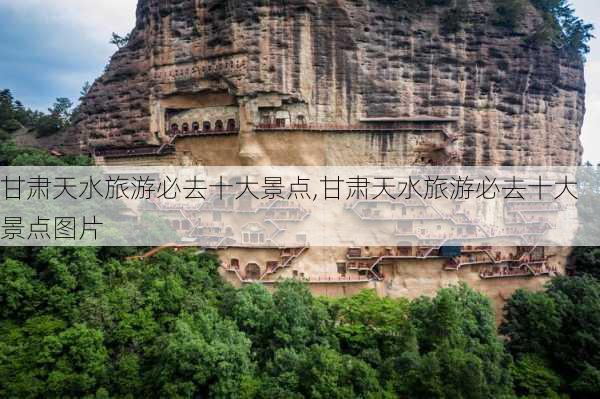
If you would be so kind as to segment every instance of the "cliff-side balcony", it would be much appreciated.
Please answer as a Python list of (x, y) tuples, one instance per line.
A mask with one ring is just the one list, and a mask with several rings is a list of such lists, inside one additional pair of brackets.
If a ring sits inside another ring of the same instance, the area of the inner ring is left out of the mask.
[(511, 278), (528, 277), (533, 276), (531, 271), (525, 267), (514, 268), (506, 267), (500, 267), (502, 268), (485, 269), (480, 272), (480, 278), (484, 279), (488, 279)]
[[(319, 276), (307, 276), (295, 277), (296, 280), (304, 282), (310, 284), (330, 284), (335, 285), (342, 284), (363, 284), (368, 283), (372, 281), (376, 281), (377, 278), (369, 276), (354, 276), (332, 275), (321, 275)], [(280, 280), (262, 280), (258, 281), (252, 280), (242, 280), (243, 283), (277, 284)]]
[(113, 158), (122, 158), (140, 156), (147, 156), (164, 155), (174, 153), (176, 149), (172, 146), (168, 145), (159, 146), (148, 145), (144, 146), (119, 147), (109, 148), (102, 148), (93, 150), (96, 157)]
[(485, 279), (509, 278), (522, 277), (532, 277), (556, 275), (557, 273), (557, 267), (549, 265), (545, 262), (534, 262), (532, 263), (523, 263), (516, 267), (506, 266), (483, 269), (480, 273), (480, 278)]
[(288, 125), (273, 123), (260, 123), (255, 128), (256, 131), (289, 131), (328, 132), (348, 133), (355, 132), (396, 132), (400, 133), (403, 132), (408, 133), (412, 132), (435, 133), (441, 133), (446, 137), (450, 137), (443, 127), (434, 126), (419, 124), (409, 124), (411, 125), (397, 123), (372, 125), (366, 124), (324, 124), (318, 123), (292, 124)]
[(235, 127), (237, 128), (231, 129), (221, 129), (199, 130), (186, 131), (178, 130), (171, 130), (167, 132), (167, 135), (172, 138), (195, 137), (207, 136), (224, 135), (235, 135), (239, 134), (239, 128)]

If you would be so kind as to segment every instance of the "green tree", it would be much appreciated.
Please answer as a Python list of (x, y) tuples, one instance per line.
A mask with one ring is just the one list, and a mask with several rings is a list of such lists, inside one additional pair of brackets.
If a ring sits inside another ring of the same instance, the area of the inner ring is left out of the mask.
[(124, 36), (122, 36), (114, 32), (113, 32), (111, 37), (110, 44), (116, 45), (118, 49), (125, 47), (128, 43), (130, 39), (130, 34), (128, 34)]
[(577, 397), (586, 398), (597, 397), (600, 391), (600, 370), (596, 367), (592, 366), (586, 363), (583, 370), (576, 380), (571, 384), (571, 388)]
[(64, 130), (70, 126), (71, 116), (71, 108), (73, 107), (73, 103), (67, 98), (57, 98), (52, 107), (48, 109), (49, 114), (45, 115), (40, 118), (36, 127), (37, 131), (40, 136), (47, 136)]
[(560, 337), (560, 331), (562, 322), (560, 311), (555, 300), (544, 292), (532, 292), (518, 289), (511, 297), (505, 307), (505, 320), (499, 331), (510, 338), (507, 345), (512, 353), (518, 356), (531, 352), (546, 357)]
[(495, 22), (497, 25), (511, 29), (516, 29), (519, 23), (525, 8), (524, 0), (495, 0), (496, 9), (496, 13)]
[(105, 377), (108, 366), (108, 353), (103, 344), (103, 332), (93, 329), (81, 324), (76, 324), (57, 335), (57, 356), (52, 370), (47, 377), (47, 389), (58, 397), (73, 396), (83, 396), (98, 391)]
[(300, 352), (293, 349), (279, 349), (275, 354), (273, 360), (268, 363), (267, 370), (267, 376), (264, 378), (259, 397), (264, 398), (340, 398), (392, 398), (393, 396), (382, 388), (378, 380), (376, 371), (364, 362), (351, 356), (343, 355), (327, 346), (315, 345)]
[(103, 338), (102, 332), (78, 323), (69, 328), (64, 321), (48, 316), (33, 317), (20, 327), (4, 323), (0, 333), (2, 337), (0, 348), (0, 379), (0, 397), (47, 397), (51, 398), (78, 397), (95, 394), (100, 387), (106, 375), (108, 354), (102, 342)]
[(39, 283), (36, 278), (36, 271), (20, 261), (11, 259), (6, 259), (0, 265), (0, 315), (4, 318), (13, 318), (18, 319), (28, 314), (35, 309), (37, 302), (40, 300), (39, 295), (41, 288)]
[(586, 55), (590, 49), (588, 43), (594, 37), (592, 33), (594, 28), (593, 25), (585, 23), (582, 19), (576, 16), (573, 8), (568, 0), (531, 0), (532, 4), (541, 12), (544, 23), (541, 29), (544, 32), (543, 37), (552, 44), (573, 54)]
[[(435, 298), (422, 298), (414, 301), (411, 305), (411, 317), (416, 328), (421, 358), (411, 359), (414, 364), (406, 373), (402, 388), (408, 395), (412, 392), (414, 397), (432, 398), (508, 397), (512, 391), (512, 381), (508, 370), (512, 359), (506, 354), (502, 343), (496, 334), (494, 313), (489, 299), (463, 285), (440, 290)], [(430, 381), (425, 386), (422, 381)]]
[(256, 359), (266, 359), (270, 357), (273, 352), (269, 345), (272, 335), (272, 320), (273, 314), (276, 310), (272, 295), (263, 285), (255, 284), (251, 284), (236, 292), (232, 302), (228, 307), (227, 313), (229, 313), (236, 322), (239, 327), (251, 340)]
[(161, 388), (160, 396), (175, 398), (203, 397), (222, 398), (240, 398), (239, 393), (243, 391), (242, 385), (253, 378), (253, 366), (250, 360), (250, 342), (237, 328), (232, 322), (220, 319), (216, 311), (208, 310), (195, 317), (184, 313), (174, 321), (173, 331), (161, 337), (154, 350), (157, 359), (151, 372)]
[(19, 129), (22, 126), (18, 119), (17, 111), (17, 107), (18, 107), (10, 90), (5, 89), (5, 90), (0, 91), (0, 128), (8, 132), (12, 132)]
[(372, 290), (366, 290), (354, 296), (330, 301), (330, 312), (334, 320), (334, 331), (340, 343), (340, 347), (342, 352), (356, 357), (363, 360), (371, 366), (379, 371), (381, 383), (399, 389), (394, 383), (400, 381), (401, 365), (405, 364), (406, 360), (418, 355), (416, 332), (410, 320), (409, 301), (404, 299), (381, 298)]
[(554, 371), (550, 369), (543, 359), (534, 354), (527, 354), (515, 362), (511, 370), (515, 386), (516, 394), (532, 399), (558, 399), (562, 396), (558, 393), (561, 387), (561, 379)]
[(234, 323), (221, 315), (217, 308), (234, 290), (221, 280), (217, 272), (218, 262), (214, 257), (189, 252), (176, 254), (165, 252), (146, 262), (122, 260), (120, 253), (114, 254), (94, 248), (53, 248), (0, 250), (3, 260), (0, 274), (0, 397), (139, 397), (176, 396), (253, 397), (259, 384), (250, 357), (250, 342)]
[(527, 41), (531, 44), (548, 44), (565, 51), (569, 55), (584, 56), (590, 51), (589, 43), (593, 36), (593, 25), (585, 23), (582, 19), (576, 16), (575, 11), (568, 0), (495, 0), (495, 6), (496, 10), (495, 23), (500, 26), (513, 30), (518, 28), (526, 13), (526, 7), (530, 4), (537, 9), (541, 17), (541, 22)]
[[(74, 108), (70, 114), (69, 121), (72, 125), (76, 124), (79, 120), (81, 116), (81, 103)], [(90, 92), (91, 88), (91, 84), (87, 80), (82, 87), (80, 91), (80, 101)]]
[(89, 81), (85, 81), (80, 91), (80, 97), (84, 97), (89, 93), (91, 89), (91, 85)]
[(277, 290), (272, 294), (266, 290), (263, 286), (251, 285), (238, 292), (229, 312), (240, 328), (252, 338), (253, 344), (253, 350), (259, 360), (264, 361), (272, 357), (274, 351), (280, 348), (290, 348), (300, 350), (305, 347), (315, 344), (326, 344), (333, 343), (334, 339), (331, 329), (331, 321), (325, 305), (315, 299), (304, 284), (291, 280), (287, 280), (277, 284)]
[[(123, 259), (132, 252), (89, 248), (0, 248), (0, 397), (106, 397), (319, 398), (513, 398), (513, 380), (517, 395), (533, 398), (558, 398), (566, 392), (576, 399), (599, 396), (600, 283), (591, 276), (553, 279), (546, 292), (517, 292), (507, 304), (502, 332), (507, 335), (506, 346), (496, 333), (495, 320), (489, 299), (463, 285), (441, 289), (435, 297), (412, 300), (381, 298), (372, 291), (364, 291), (352, 297), (336, 299), (316, 299), (304, 284), (294, 281), (281, 281), (273, 292), (260, 285), (250, 285), (238, 290), (225, 283), (218, 274), (219, 261), (213, 256), (186, 251), (178, 252), (164, 251), (145, 261)], [(514, 365), (506, 348), (515, 356)]]
[(271, 343), (274, 348), (281, 347), (303, 348), (312, 344), (329, 343), (333, 337), (331, 333), (331, 320), (324, 305), (313, 297), (306, 285), (292, 280), (287, 280), (277, 285), (277, 290), (273, 293), (274, 311), (272, 322), (272, 338)]
[(509, 337), (508, 347), (516, 358), (530, 354), (541, 357), (567, 384), (567, 390), (575, 397), (587, 398), (600, 395), (598, 380), (600, 365), (600, 281), (588, 276), (574, 278), (562, 277), (556, 278), (549, 284), (546, 292), (536, 294), (520, 291), (509, 300), (505, 308), (506, 319), (500, 330)]
[(409, 301), (403, 299), (381, 298), (372, 290), (365, 290), (355, 296), (343, 298), (333, 302), (331, 311), (335, 319), (335, 332), (343, 350), (354, 355), (359, 355), (364, 349), (378, 349), (383, 357), (404, 352), (408, 350), (417, 350), (416, 337), (409, 318)]

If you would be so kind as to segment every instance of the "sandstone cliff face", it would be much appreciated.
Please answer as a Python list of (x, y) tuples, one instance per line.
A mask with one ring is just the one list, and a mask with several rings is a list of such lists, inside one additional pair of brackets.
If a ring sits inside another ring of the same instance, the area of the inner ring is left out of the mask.
[(446, 33), (441, 22), (449, 7), (433, 7), (417, 15), (390, 5), (386, 0), (271, 0), (139, 0), (137, 22), (129, 44), (114, 55), (104, 75), (97, 80), (83, 102), (82, 117), (76, 127), (84, 142), (93, 146), (159, 143), (164, 126), (154, 120), (158, 103), (180, 95), (206, 95), (225, 91), (240, 108), (240, 151), (258, 151), (243, 146), (261, 147), (252, 137), (257, 121), (257, 107), (272, 97), (287, 104), (305, 107), (310, 122), (321, 123), (353, 124), (365, 117), (400, 117), (424, 115), (458, 119), (453, 131), (462, 164), (533, 165), (558, 165), (579, 163), (581, 154), (579, 136), (583, 119), (585, 86), (581, 61), (564, 55), (549, 46), (531, 47), (524, 43), (541, 19), (531, 6), (516, 32), (497, 27), (492, 22), (494, 6), (492, 0), (469, 0), (467, 22), (458, 33)]

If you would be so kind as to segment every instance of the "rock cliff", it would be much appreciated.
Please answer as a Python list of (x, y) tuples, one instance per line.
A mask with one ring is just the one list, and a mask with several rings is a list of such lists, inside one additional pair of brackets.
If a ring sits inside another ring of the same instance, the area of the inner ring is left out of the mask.
[[(287, 105), (302, 106), (311, 123), (355, 124), (363, 118), (428, 116), (457, 119), (453, 130), (463, 164), (531, 165), (558, 165), (580, 163), (581, 151), (579, 136), (583, 119), (585, 86), (582, 61), (576, 57), (569, 57), (549, 45), (533, 46), (526, 43), (542, 19), (530, 5), (516, 29), (501, 28), (493, 23), (495, 8), (493, 0), (469, 0), (460, 28), (452, 32), (445, 27), (451, 6), (429, 6), (419, 12), (411, 12), (387, 0), (140, 0), (137, 9), (137, 21), (128, 44), (113, 56), (104, 74), (95, 83), (83, 101), (81, 118), (75, 127), (85, 146), (122, 146), (164, 142), (164, 109), (160, 112), (160, 104), (175, 98), (180, 102), (188, 96), (227, 93), (240, 108), (240, 114), (241, 136), (250, 137), (260, 118), (252, 115), (259, 107)], [(227, 105), (216, 97), (210, 104)]]

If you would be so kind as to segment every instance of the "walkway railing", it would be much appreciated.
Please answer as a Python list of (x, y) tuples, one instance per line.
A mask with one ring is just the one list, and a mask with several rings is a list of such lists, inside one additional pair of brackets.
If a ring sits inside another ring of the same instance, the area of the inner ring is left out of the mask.
[(131, 157), (136, 156), (140, 156), (163, 155), (173, 153), (175, 152), (175, 148), (170, 145), (164, 145), (160, 146), (143, 146), (124, 148), (117, 148), (97, 149), (93, 152), (95, 156), (111, 158)]
[(200, 136), (223, 135), (232, 135), (239, 134), (239, 128), (231, 130), (214, 130), (216, 129), (207, 130), (183, 131), (168, 131), (167, 134), (168, 136), (173, 138), (180, 137), (195, 137)]
[(427, 132), (439, 132), (446, 135), (444, 127), (439, 127), (425, 126), (417, 124), (413, 125), (409, 125), (405, 123), (401, 124), (395, 124), (371, 126), (362, 124), (335, 124), (313, 123), (283, 125), (274, 123), (261, 123), (256, 126), (255, 130), (260, 131), (265, 131), (269, 130), (276, 131), (288, 131), (292, 130), (305, 131), (320, 131), (325, 132), (329, 131), (348, 132), (402, 132), (418, 131)]
[(548, 266), (544, 261), (541, 264), (523, 263), (518, 268), (508, 267), (510, 266), (493, 269), (485, 269), (480, 272), (480, 278), (485, 279), (511, 278), (520, 277), (532, 277), (556, 275), (559, 272), (555, 266)]

